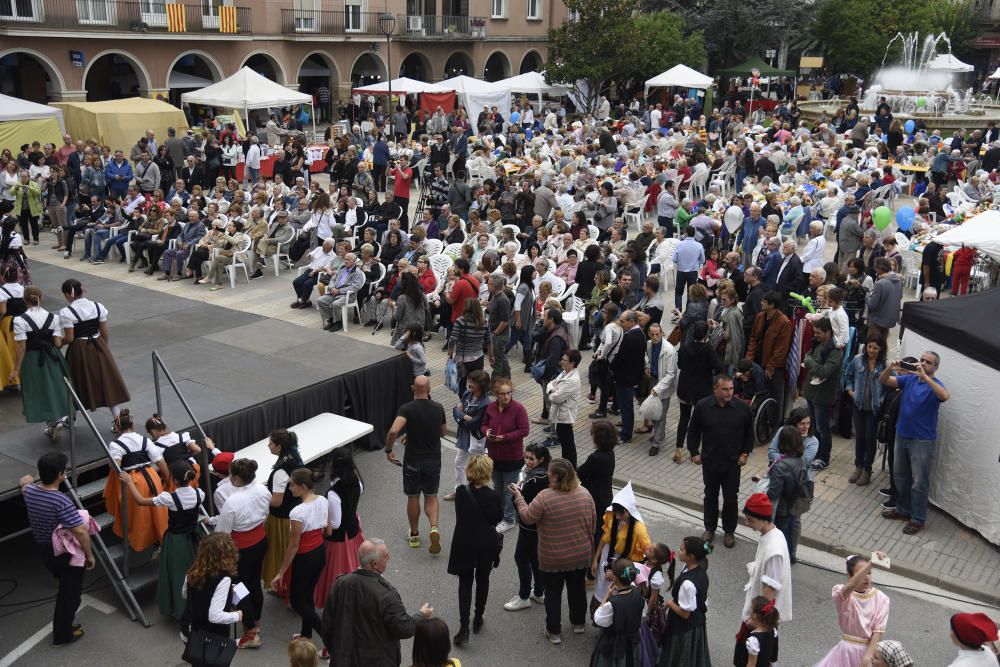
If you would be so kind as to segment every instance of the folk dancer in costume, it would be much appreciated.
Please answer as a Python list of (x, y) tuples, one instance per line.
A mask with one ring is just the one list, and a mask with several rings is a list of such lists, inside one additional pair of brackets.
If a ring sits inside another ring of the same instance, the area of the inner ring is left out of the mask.
[[(154, 413), (145, 423), (145, 428), (150, 437), (154, 440), (154, 446), (160, 450), (168, 467), (178, 460), (187, 460), (195, 470), (195, 477), (192, 483), (194, 487), (198, 487), (201, 473), (201, 468), (195, 457), (201, 453), (201, 448), (197, 442), (188, 432), (178, 433), (171, 430), (159, 414)], [(208, 457), (210, 462), (216, 452), (214, 445), (210, 438), (206, 438), (205, 445), (208, 450)], [(169, 492), (174, 490), (172, 479), (164, 489)]]
[(63, 331), (63, 341), (69, 345), (66, 356), (75, 389), (85, 408), (92, 411), (102, 407), (108, 407), (116, 418), (121, 406), (131, 399), (121, 374), (109, 348), (108, 308), (85, 297), (83, 287), (77, 279), (69, 279), (62, 284), (62, 291), (68, 305), (61, 310), (59, 315)]
[(603, 532), (591, 566), (591, 573), (595, 578), (595, 586), (591, 603), (592, 613), (604, 598), (613, 579), (611, 573), (611, 567), (618, 558), (625, 558), (635, 561), (642, 561), (645, 551), (651, 544), (646, 527), (638, 511), (634, 494), (630, 482), (615, 495), (603, 516)]
[(13, 368), (8, 372), (7, 380), (12, 383), (14, 378), (19, 378), (24, 417), (28, 423), (46, 422), (45, 434), (53, 441), (58, 440), (64, 427), (68, 424), (68, 400), (64, 378), (69, 377), (69, 367), (59, 350), (63, 343), (62, 335), (63, 331), (60, 316), (42, 309), (43, 294), (40, 288), (32, 286), (24, 290), (25, 312), (12, 320), (15, 359)]
[(16, 347), (13, 330), (13, 320), (26, 312), (27, 308), (24, 298), (24, 288), (17, 280), (17, 273), (15, 268), (7, 265), (0, 274), (0, 390), (9, 389), (16, 389), (19, 384), (17, 372), (12, 373), (15, 367), (16, 357)]
[(189, 486), (194, 477), (194, 468), (186, 461), (177, 461), (169, 468), (177, 490), (173, 492), (162, 492), (154, 497), (144, 497), (139, 491), (130, 475), (124, 472), (119, 476), (128, 486), (136, 503), (143, 506), (164, 507), (168, 509), (168, 527), (163, 539), (162, 547), (159, 557), (159, 576), (157, 582), (157, 600), (161, 614), (180, 619), (185, 609), (185, 602), (182, 592), (185, 574), (195, 559), (198, 540), (197, 530), (200, 508), (205, 496), (204, 491)]
[(707, 556), (712, 552), (712, 544), (698, 537), (690, 536), (684, 538), (676, 557), (683, 565), (682, 571), (673, 582), (670, 599), (665, 601), (668, 613), (667, 627), (658, 663), (659, 667), (708, 667), (711, 663), (708, 644), (706, 619), (709, 582), (707, 567)]
[(841, 640), (815, 667), (854, 667), (872, 663), (877, 654), (878, 646), (886, 630), (891, 602), (887, 595), (873, 587), (871, 581), (872, 562), (861, 556), (850, 556), (847, 560), (848, 583), (834, 586), (832, 594), (842, 635)]
[(335, 449), (331, 455), (330, 488), (326, 495), (330, 512), (331, 534), (325, 538), (326, 561), (314, 593), (314, 603), (317, 608), (323, 608), (332, 587), (339, 576), (356, 570), (360, 565), (358, 550), (365, 538), (357, 511), (364, 484), (355, 466), (350, 447)]
[[(109, 445), (111, 456), (145, 498), (155, 498), (164, 491), (163, 481), (170, 478), (170, 471), (159, 450), (148, 438), (134, 432), (134, 419), (125, 407), (115, 420), (116, 437)], [(131, 493), (126, 493), (126, 514), (128, 525), (127, 543), (133, 551), (142, 552), (154, 545), (160, 544), (168, 527), (168, 511), (162, 507), (148, 507), (137, 503)], [(112, 472), (108, 477), (103, 494), (106, 509), (114, 518), (113, 530), (117, 536), (123, 537), (122, 487), (118, 475)]]
[[(262, 569), (262, 576), (266, 588), (279, 570), (289, 543), (289, 513), (300, 501), (287, 488), (291, 473), (304, 465), (298, 451), (296, 434), (283, 429), (278, 429), (271, 432), (268, 444), (269, 451), (278, 458), (269, 474), (266, 485), (271, 494), (269, 515), (266, 520), (265, 527), (268, 540), (268, 546)], [(287, 592), (289, 583), (287, 576), (279, 590)]]

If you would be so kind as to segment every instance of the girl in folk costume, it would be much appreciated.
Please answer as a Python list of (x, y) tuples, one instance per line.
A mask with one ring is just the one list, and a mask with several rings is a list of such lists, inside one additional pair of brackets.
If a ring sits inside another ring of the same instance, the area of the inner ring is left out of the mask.
[[(284, 429), (277, 429), (271, 432), (268, 444), (269, 451), (278, 458), (268, 476), (266, 485), (271, 494), (269, 514), (266, 520), (265, 527), (268, 540), (268, 546), (262, 569), (262, 577), (266, 587), (280, 569), (281, 563), (288, 546), (290, 533), (289, 518), (290, 511), (301, 501), (287, 489), (291, 473), (304, 465), (299, 454), (296, 435)], [(287, 592), (289, 582), (287, 576), (279, 590)]]
[(632, 486), (630, 481), (613, 498), (603, 517), (603, 530), (591, 567), (591, 574), (596, 580), (591, 606), (591, 613), (605, 597), (612, 578), (610, 571), (613, 564), (620, 557), (640, 562), (644, 557), (645, 551), (651, 544), (646, 527), (638, 511)]
[[(198, 631), (213, 635), (220, 640), (228, 639), (231, 632), (230, 626), (240, 620), (247, 621), (244, 610), (232, 610), (232, 587), (237, 576), (239, 556), (235, 544), (227, 533), (208, 535), (200, 544), (196, 556), (185, 575), (183, 590), (189, 612), (188, 617), (190, 623), (189, 634)], [(190, 665), (204, 664), (191, 659)]]
[(712, 551), (712, 544), (697, 537), (690, 536), (683, 539), (676, 558), (683, 564), (682, 571), (672, 583), (670, 599), (664, 601), (668, 612), (667, 629), (663, 636), (663, 642), (658, 667), (707, 667), (711, 665), (707, 636), (706, 617), (709, 582), (707, 571), (707, 555)]
[(108, 310), (103, 305), (85, 298), (83, 286), (77, 279), (69, 279), (62, 284), (62, 292), (68, 303), (59, 313), (63, 331), (63, 339), (69, 346), (66, 356), (74, 386), (84, 406), (91, 411), (101, 407), (109, 407), (116, 418), (122, 405), (130, 400), (129, 392), (109, 348), (109, 333), (107, 323)]
[(765, 667), (776, 663), (778, 658), (778, 641), (777, 630), (780, 620), (780, 614), (777, 609), (776, 601), (762, 596), (757, 596), (752, 601), (752, 613), (750, 621), (750, 631), (747, 637), (741, 641), (738, 636), (734, 654), (734, 667)]
[(325, 564), (314, 592), (314, 603), (316, 608), (323, 608), (333, 584), (340, 575), (352, 572), (359, 567), (358, 549), (365, 538), (357, 511), (364, 485), (354, 463), (350, 447), (335, 449), (331, 455), (330, 487), (325, 497), (329, 503), (331, 532), (325, 541)]
[(32, 286), (24, 290), (25, 312), (12, 320), (15, 351), (14, 367), (8, 372), (7, 381), (19, 376), (24, 415), (28, 423), (46, 422), (45, 434), (55, 442), (68, 422), (68, 401), (64, 378), (69, 377), (69, 369), (65, 360), (58, 350), (62, 345), (62, 326), (59, 316), (42, 309), (43, 294), (39, 288)]
[[(292, 472), (286, 492), (290, 492), (301, 501), (291, 510), (289, 516), (289, 534), (288, 545), (278, 572), (270, 582), (271, 590), (281, 589), (283, 577), (291, 570), (288, 594), (290, 605), (302, 620), (300, 633), (292, 636), (293, 641), (301, 636), (311, 640), (314, 630), (322, 637), (321, 622), (313, 603), (313, 594), (325, 563), (326, 553), (323, 543), (323, 536), (331, 533), (330, 507), (327, 499), (313, 492), (314, 483), (313, 472), (307, 468), (300, 468)], [(326, 647), (322, 651), (322, 659), (328, 659), (328, 651)]]
[[(154, 413), (145, 423), (145, 430), (154, 441), (154, 446), (159, 449), (168, 467), (177, 461), (184, 460), (191, 464), (195, 471), (195, 477), (191, 484), (197, 488), (200, 479), (201, 469), (195, 458), (201, 452), (201, 448), (188, 432), (178, 433), (172, 431), (159, 414)], [(208, 449), (208, 455), (210, 462), (215, 453), (214, 443), (207, 437), (204, 443)], [(172, 479), (166, 485), (165, 490), (169, 492), (175, 490)]]
[(14, 217), (8, 216), (0, 224), (0, 271), (5, 275), (7, 268), (12, 268), (15, 272), (19, 284), (26, 286), (31, 284), (31, 280), (26, 257), (23, 250), (23, 242), (22, 238), (15, 228), (18, 220)]
[(24, 298), (24, 288), (17, 280), (16, 270), (11, 266), (7, 266), (0, 274), (0, 390), (17, 387), (19, 383), (18, 374), (14, 372), (16, 361), (16, 345), (14, 340), (13, 325), (14, 319), (26, 312), (27, 308)]
[[(134, 419), (127, 408), (121, 410), (114, 423), (117, 436), (109, 445), (112, 457), (125, 474), (132, 480), (133, 486), (141, 491), (140, 495), (146, 498), (154, 498), (164, 491), (162, 480), (170, 479), (170, 471), (160, 452), (148, 438), (134, 432)], [(149, 507), (137, 502), (130, 492), (125, 497), (128, 528), (127, 543), (133, 551), (141, 552), (160, 542), (168, 526), (168, 511), (162, 507)], [(118, 475), (112, 472), (108, 477), (103, 496), (107, 510), (114, 518), (113, 530), (119, 537), (123, 536), (122, 521), (122, 488)]]
[(749, 526), (761, 535), (753, 563), (749, 563), (747, 567), (750, 579), (745, 586), (746, 595), (742, 613), (743, 623), (737, 635), (737, 646), (745, 642), (751, 631), (753, 622), (751, 617), (754, 610), (754, 600), (760, 596), (775, 601), (777, 611), (783, 621), (790, 621), (792, 617), (792, 584), (788, 548), (784, 535), (773, 524), (774, 509), (767, 495), (762, 493), (755, 493), (748, 499), (743, 511)]
[(890, 601), (887, 595), (872, 586), (871, 575), (873, 564), (865, 557), (854, 555), (847, 559), (847, 573), (850, 578), (847, 583), (834, 586), (832, 596), (837, 612), (838, 621), (842, 634), (842, 639), (815, 667), (856, 667), (872, 664), (877, 651), (877, 645), (885, 633), (890, 609)]
[(252, 616), (248, 613), (243, 619), (244, 633), (238, 642), (239, 648), (255, 648), (261, 646), (261, 630), (259, 622), (262, 613), (263, 597), (261, 570), (268, 543), (264, 526), (270, 506), (271, 495), (263, 484), (255, 483), (257, 462), (251, 459), (236, 459), (230, 465), (228, 478), (232, 486), (232, 491), (221, 508), (215, 527), (216, 533), (230, 533), (238, 551), (237, 577), (249, 590), (249, 603)]
[(617, 558), (609, 571), (614, 577), (594, 615), (594, 624), (603, 629), (592, 653), (590, 667), (637, 667), (641, 664), (640, 647), (640, 628), (645, 600), (640, 590), (632, 584), (640, 572), (629, 558)]
[[(646, 607), (644, 611), (644, 621), (640, 628), (640, 636), (642, 644), (641, 659), (642, 667), (655, 667), (659, 659), (662, 635), (666, 627), (667, 611), (660, 592), (666, 582), (668, 586), (673, 586), (676, 557), (666, 544), (658, 543), (647, 547), (645, 554), (645, 563), (637, 565), (641, 575), (635, 580), (646, 600)], [(665, 564), (667, 567), (666, 578), (663, 569)]]
[(197, 529), (200, 507), (205, 497), (205, 492), (189, 486), (194, 477), (194, 468), (186, 461), (177, 461), (169, 468), (176, 486), (176, 492), (162, 492), (154, 497), (143, 497), (129, 473), (122, 472), (119, 478), (127, 484), (136, 503), (143, 506), (164, 507), (168, 510), (168, 524), (159, 558), (159, 575), (157, 583), (157, 599), (161, 614), (180, 619), (185, 607), (182, 590), (185, 573), (195, 559), (198, 537)]

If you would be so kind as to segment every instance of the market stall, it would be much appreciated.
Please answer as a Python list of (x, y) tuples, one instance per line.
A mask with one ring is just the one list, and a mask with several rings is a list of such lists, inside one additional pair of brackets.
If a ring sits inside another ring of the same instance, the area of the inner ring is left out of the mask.
[(62, 135), (65, 130), (63, 113), (60, 109), (0, 94), (0, 150), (9, 149), (15, 156), (20, 150), (20, 146), (33, 141), (48, 142), (56, 146), (62, 146)]
[(506, 119), (510, 116), (511, 107), (510, 90), (497, 84), (463, 75), (459, 75), (440, 82), (438, 85), (448, 87), (454, 90), (459, 101), (465, 108), (469, 115), (471, 122), (475, 120), (484, 107), (490, 108), (496, 107), (501, 116)]
[(64, 114), (66, 131), (74, 137), (93, 137), (101, 144), (128, 151), (147, 130), (152, 129), (158, 138), (166, 138), (168, 127), (174, 127), (180, 136), (188, 126), (182, 110), (163, 101), (137, 97), (97, 102), (57, 102), (50, 105), (61, 110)]
[(986, 390), (1000, 385), (1000, 338), (996, 326), (996, 313), (1000, 311), (1000, 290), (994, 289), (977, 294), (944, 300), (906, 303), (903, 308), (902, 325), (905, 332), (901, 341), (900, 356), (917, 356), (930, 349), (941, 356), (941, 366), (937, 374), (952, 395), (940, 408), (937, 445), (930, 485), (930, 498), (932, 503), (995, 544), (1000, 545), (1000, 457), (1000, 414), (995, 405), (995, 392)]
[(443, 93), (453, 90), (444, 84), (433, 84), (419, 81), (406, 77), (398, 77), (391, 80), (352, 89), (353, 93), (366, 93), (374, 95), (393, 95), (402, 96), (427, 92), (434, 93)]
[(521, 93), (535, 96), (539, 102), (536, 111), (540, 110), (543, 95), (554, 97), (561, 97), (567, 94), (568, 88), (560, 84), (549, 84), (544, 77), (544, 72), (531, 71), (526, 73), (514, 76), (495, 82), (496, 85), (512, 93)]
[[(720, 77), (735, 78), (750, 78), (755, 70), (761, 79), (767, 79), (769, 84), (772, 77), (796, 77), (796, 71), (776, 68), (772, 66), (759, 57), (753, 57), (736, 66), (716, 72)], [(747, 113), (751, 114), (755, 109), (769, 111), (777, 105), (777, 100), (768, 99), (770, 93), (765, 89), (763, 99), (759, 90), (750, 95), (750, 102), (747, 107)], [(744, 87), (740, 90), (752, 92), (749, 88)]]
[(682, 88), (692, 90), (706, 91), (702, 107), (710, 110), (712, 106), (712, 99), (710, 93), (714, 79), (683, 64), (679, 64), (650, 79), (645, 82), (645, 94), (648, 98), (650, 89), (659, 87), (668, 88)]

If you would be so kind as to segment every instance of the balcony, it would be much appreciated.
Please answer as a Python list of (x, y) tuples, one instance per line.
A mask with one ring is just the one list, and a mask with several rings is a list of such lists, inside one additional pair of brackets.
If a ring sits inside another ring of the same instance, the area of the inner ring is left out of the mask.
[[(311, 34), (331, 36), (382, 36), (379, 26), (380, 12), (306, 10), (296, 9), (282, 9), (282, 34)], [(425, 15), (397, 15), (394, 39), (403, 41), (446, 38), (456, 40), (486, 39), (486, 19), (481, 17)]]
[[(162, 33), (221, 33), (218, 6), (211, 2), (195, 5), (184, 4), (184, 30), (170, 30), (166, 2), (122, 0), (0, 0), (0, 26), (9, 30), (71, 30), (76, 31)], [(252, 34), (251, 7), (236, 7), (236, 34), (247, 35)]]

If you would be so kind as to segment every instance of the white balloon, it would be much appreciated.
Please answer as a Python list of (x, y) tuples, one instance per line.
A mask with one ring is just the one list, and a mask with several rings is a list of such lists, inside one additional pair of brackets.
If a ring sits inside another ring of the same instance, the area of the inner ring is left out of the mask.
[(724, 217), (724, 221), (728, 231), (731, 233), (735, 233), (741, 226), (744, 220), (744, 215), (742, 209), (735, 205), (731, 205), (726, 211)]

